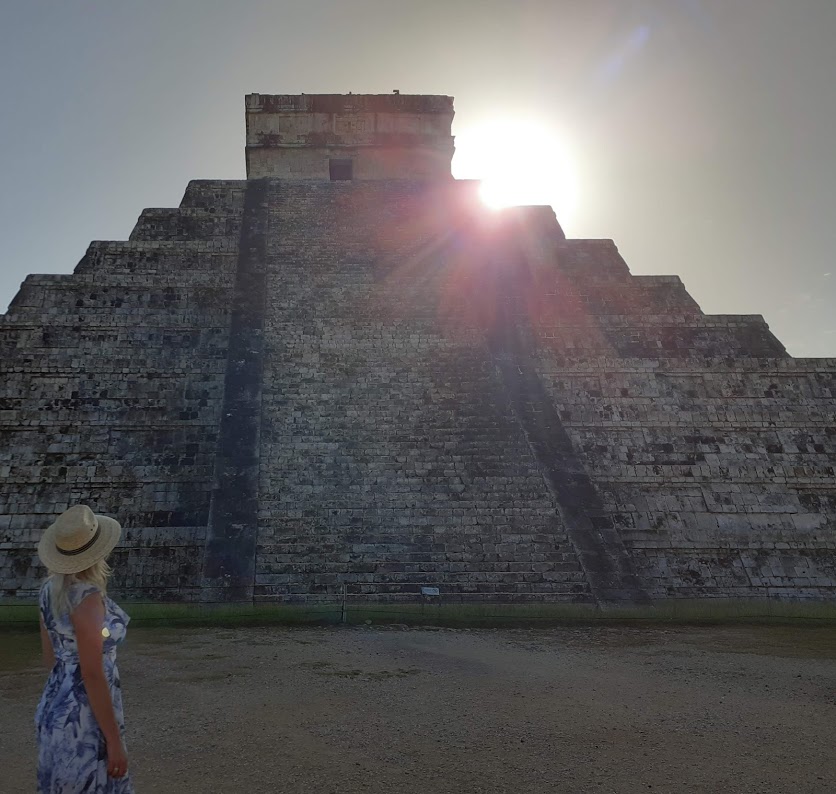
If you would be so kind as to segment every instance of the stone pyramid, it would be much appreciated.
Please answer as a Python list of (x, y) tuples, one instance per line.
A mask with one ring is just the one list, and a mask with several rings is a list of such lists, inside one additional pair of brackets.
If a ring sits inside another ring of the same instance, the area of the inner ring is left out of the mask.
[(118, 518), (126, 528), (115, 558), (115, 587), (123, 597), (172, 600), (333, 601), (341, 597), (409, 602), (433, 588), (447, 601), (634, 603), (669, 598), (834, 598), (836, 589), (836, 359), (792, 359), (759, 316), (705, 316), (676, 276), (632, 276), (611, 240), (566, 240), (554, 213), (544, 206), (489, 212), (476, 199), (476, 183), (451, 179), (453, 102), (442, 95), (249, 95), (246, 99), (247, 181), (191, 181), (178, 209), (144, 209), (128, 241), (93, 242), (72, 275), (29, 276), (0, 323), (0, 593), (31, 598), (43, 574), (33, 550), (41, 531), (59, 511), (78, 501)]

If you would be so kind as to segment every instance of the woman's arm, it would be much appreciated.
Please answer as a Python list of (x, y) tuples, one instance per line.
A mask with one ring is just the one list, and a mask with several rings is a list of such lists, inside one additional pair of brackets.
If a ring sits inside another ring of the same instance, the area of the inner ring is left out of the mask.
[(55, 665), (55, 661), (54, 650), (41, 616), (40, 619), (40, 632), (43, 662), (46, 668), (50, 671)]
[(109, 774), (114, 777), (121, 777), (127, 772), (127, 759), (113, 708), (109, 686), (104, 669), (102, 628), (104, 621), (104, 604), (100, 594), (93, 593), (83, 599), (70, 616), (75, 632), (82, 678), (92, 710), (107, 744)]

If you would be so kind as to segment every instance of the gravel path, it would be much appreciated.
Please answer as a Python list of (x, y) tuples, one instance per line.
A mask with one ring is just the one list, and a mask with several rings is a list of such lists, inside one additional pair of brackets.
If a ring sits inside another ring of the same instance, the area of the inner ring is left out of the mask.
[[(742, 627), (668, 629), (617, 627), (554, 628), (538, 630), (447, 630), (365, 627), (357, 628), (134, 629), (120, 654), (133, 774), (138, 794), (252, 792), (445, 794), (571, 792), (728, 792), (820, 794), (836, 790), (836, 632), (831, 628)], [(0, 635), (0, 792), (28, 794), (34, 789), (32, 715), (45, 674), (35, 667), (37, 637)]]

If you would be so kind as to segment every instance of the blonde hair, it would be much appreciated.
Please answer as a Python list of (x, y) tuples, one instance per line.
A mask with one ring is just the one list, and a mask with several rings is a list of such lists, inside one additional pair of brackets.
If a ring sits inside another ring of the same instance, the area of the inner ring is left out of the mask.
[(71, 574), (65, 574), (50, 572), (49, 579), (51, 583), (50, 592), (52, 610), (56, 618), (70, 613), (69, 589), (73, 584), (81, 582), (91, 583), (101, 590), (102, 594), (106, 593), (107, 581), (113, 572), (105, 559), (101, 559), (83, 571)]

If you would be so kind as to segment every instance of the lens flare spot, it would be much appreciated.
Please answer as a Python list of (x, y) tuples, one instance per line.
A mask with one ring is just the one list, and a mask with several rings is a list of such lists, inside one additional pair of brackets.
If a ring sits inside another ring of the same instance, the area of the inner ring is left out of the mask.
[(550, 204), (563, 224), (570, 222), (577, 208), (578, 200), (578, 182), (575, 158), (565, 136), (547, 125), (522, 121), (493, 121), (477, 124), (458, 132), (456, 138), (456, 155), (453, 162), (453, 172), (457, 179), (481, 179), (480, 197), (487, 206), (496, 209), (519, 205)]

